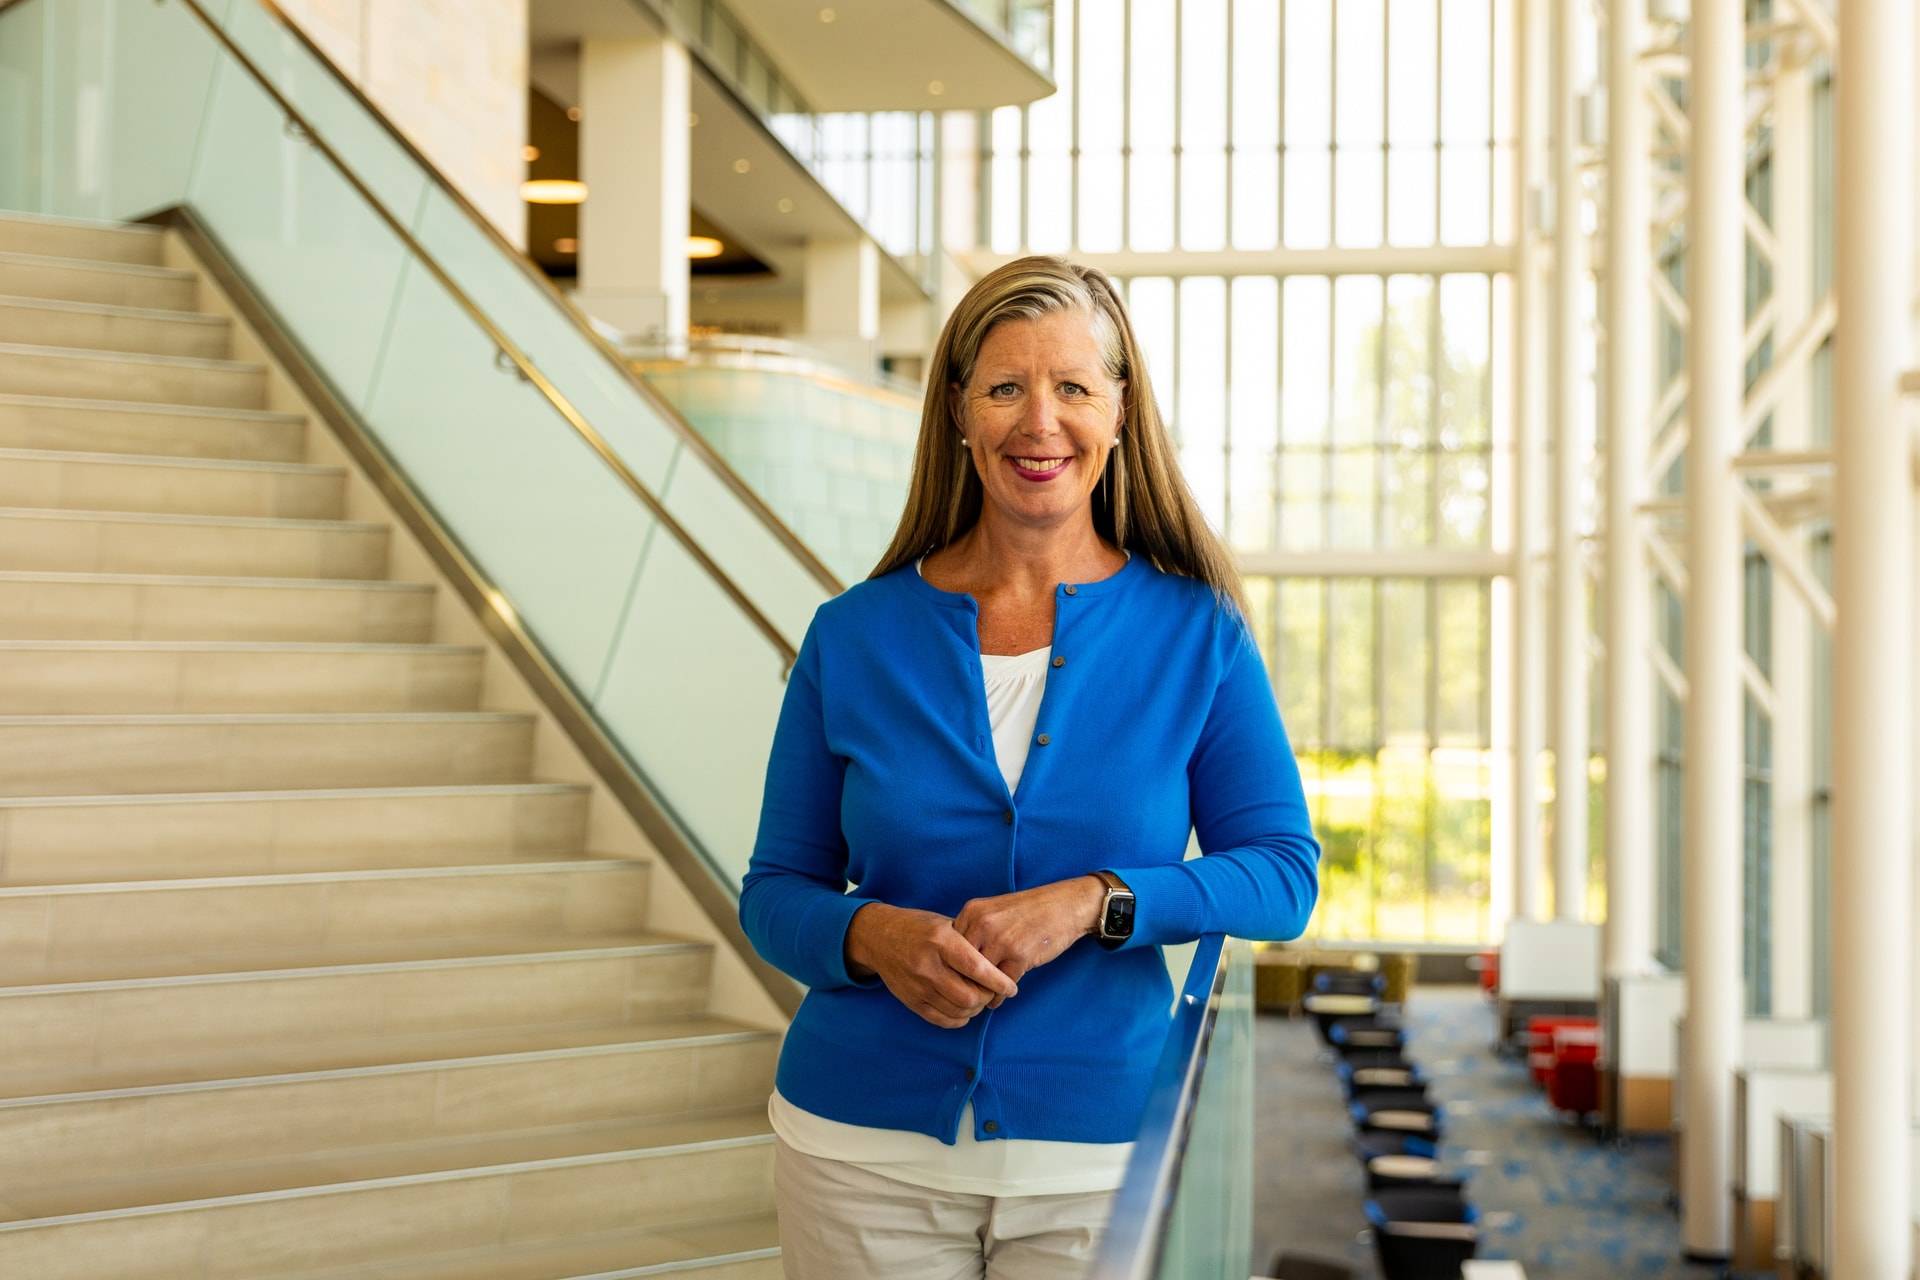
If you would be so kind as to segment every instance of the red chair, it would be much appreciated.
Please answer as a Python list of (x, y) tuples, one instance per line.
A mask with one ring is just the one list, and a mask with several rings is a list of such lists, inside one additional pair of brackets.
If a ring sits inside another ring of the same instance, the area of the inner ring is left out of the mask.
[(1547, 1085), (1549, 1102), (1554, 1109), (1583, 1118), (1600, 1110), (1598, 1068), (1599, 1033), (1597, 1028), (1563, 1026), (1555, 1030), (1552, 1037), (1552, 1064)]
[(1554, 1033), (1558, 1028), (1567, 1027), (1593, 1029), (1597, 1036), (1597, 1019), (1591, 1016), (1563, 1015), (1539, 1015), (1529, 1018), (1527, 1032), (1529, 1070), (1535, 1082), (1545, 1089), (1551, 1075), (1554, 1058)]
[(1499, 989), (1500, 957), (1497, 949), (1478, 953), (1467, 961), (1468, 967), (1476, 972), (1480, 988), (1488, 997), (1497, 997)]

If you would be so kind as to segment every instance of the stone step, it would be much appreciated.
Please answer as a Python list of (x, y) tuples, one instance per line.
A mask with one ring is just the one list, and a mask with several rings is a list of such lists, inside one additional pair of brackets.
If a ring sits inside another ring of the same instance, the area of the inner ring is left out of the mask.
[(469, 937), (487, 934), (596, 935), (639, 927), (646, 918), (649, 864), (638, 859), (574, 858), (553, 863), (271, 874), (209, 878), (0, 887), (0, 972), (11, 982), (30, 982), (74, 966), (109, 969), (118, 962), (138, 963), (146, 952), (185, 953), (380, 941), (397, 938)]
[[(115, 1280), (178, 1280), (182, 1277), (365, 1275), (371, 1265), (402, 1269), (411, 1260), (463, 1252), (481, 1256), (537, 1248), (600, 1233), (654, 1231), (669, 1240), (688, 1225), (749, 1215), (764, 1221), (772, 1212), (772, 1137), (763, 1108), (656, 1122), (620, 1123), (453, 1143), (423, 1144), (409, 1153), (385, 1152), (335, 1160), (321, 1183), (231, 1195), (195, 1195), (191, 1182), (173, 1188), (183, 1199), (122, 1209), (43, 1214), (0, 1225), (0, 1272), (50, 1280), (97, 1279), (99, 1259), (113, 1257)], [(114, 1192), (106, 1182), (72, 1190), (70, 1203)], [(27, 1208), (47, 1202), (61, 1189), (35, 1190)], [(273, 1183), (276, 1170), (263, 1161), (256, 1180)], [(682, 1256), (701, 1257), (700, 1245), (682, 1244)], [(167, 1194), (164, 1182), (144, 1194)], [(122, 1196), (143, 1195), (131, 1185)]]
[(0, 716), (0, 794), (21, 796), (281, 789), (285, 788), (501, 783), (529, 780), (535, 718), (526, 712), (447, 712)]
[(223, 359), (231, 352), (231, 322), (224, 317), (195, 312), (133, 307), (58, 299), (0, 296), (0, 343), (34, 344), (67, 348)]
[(281, 462), (165, 457), (94, 452), (0, 448), (0, 507), (330, 520), (339, 519), (344, 511), (346, 474), (344, 468)]
[(300, 413), (157, 404), (78, 397), (32, 396), (0, 392), (0, 448), (153, 455), (171, 460), (193, 458), (296, 462), (304, 457), (305, 419)]
[(433, 585), (423, 583), (155, 574), (56, 573), (0, 570), (0, 639), (177, 639), (419, 642), (433, 635)]
[(34, 254), (86, 260), (160, 266), (163, 261), (164, 232), (161, 228), (146, 225), (63, 217), (10, 210), (0, 215), (0, 253)]
[(78, 1080), (109, 1066), (154, 1082), (194, 1077), (195, 1063), (273, 1044), (292, 1053), (340, 1039), (621, 1021), (696, 1013), (705, 1008), (711, 956), (707, 943), (631, 930), (611, 935), (491, 935), (474, 938), (416, 938), (228, 951), (198, 950), (47, 970), (36, 983), (0, 985), (0, 1042), (5, 1044), (8, 1077), (44, 1079), (63, 1070)]
[(0, 569), (86, 573), (155, 573), (237, 577), (378, 579), (385, 575), (391, 530), (387, 525), (372, 522), (0, 507)]
[(257, 410), (266, 408), (266, 365), (255, 362), (91, 351), (70, 348), (9, 343), (0, 345), (0, 392), (51, 397), (82, 397), (173, 405), (205, 406)]
[(158, 265), (120, 263), (0, 250), (0, 296), (40, 298), (193, 313), (199, 304), (199, 279), (193, 271)]
[(46, 641), (0, 641), (0, 715), (313, 712), (471, 710), (479, 707), (484, 657), (481, 647), (456, 645), (179, 641)]
[(0, 883), (16, 885), (505, 863), (572, 856), (586, 847), (590, 789), (580, 782), (538, 782), (419, 788), (385, 787), (176, 794), (0, 798)]
[[(260, 1187), (243, 1169), (216, 1169), (270, 1160), (282, 1165), (282, 1181), (300, 1176), (298, 1165), (367, 1146), (463, 1139), (528, 1129), (642, 1120), (767, 1106), (780, 1035), (709, 1016), (644, 1021), (355, 1039), (295, 1050), (211, 1056), (195, 1064), (194, 1079), (151, 1083), (117, 1070), (100, 1075), (134, 1083), (82, 1089), (70, 1078), (53, 1078), (62, 1091), (0, 1098), (0, 1186), (84, 1183), (105, 1169), (142, 1183), (163, 1176), (195, 1178), (199, 1194), (230, 1194)], [(31, 1209), (57, 1211), (89, 1201), (77, 1197), (44, 1201)], [(145, 1194), (180, 1198), (148, 1185)], [(93, 1195), (97, 1209), (113, 1196)]]

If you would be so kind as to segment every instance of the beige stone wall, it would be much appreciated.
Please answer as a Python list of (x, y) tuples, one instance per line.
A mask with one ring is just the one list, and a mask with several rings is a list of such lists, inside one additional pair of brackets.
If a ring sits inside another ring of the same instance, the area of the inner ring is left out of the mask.
[(521, 153), (526, 140), (528, 69), (528, 0), (280, 0), (282, 8), (407, 137), (516, 247), (524, 247), (525, 215), (518, 188), (526, 170)]

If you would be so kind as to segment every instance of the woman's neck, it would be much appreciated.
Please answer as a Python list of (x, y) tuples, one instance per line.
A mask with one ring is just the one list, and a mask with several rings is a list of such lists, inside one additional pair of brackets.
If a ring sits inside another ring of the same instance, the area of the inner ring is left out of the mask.
[(977, 596), (1010, 593), (1029, 598), (1050, 594), (1057, 583), (1101, 581), (1126, 564), (1126, 553), (1101, 539), (1089, 518), (1072, 527), (1057, 529), (1008, 528), (984, 515), (973, 528), (950, 545), (928, 556), (922, 568), (949, 590), (962, 590)]

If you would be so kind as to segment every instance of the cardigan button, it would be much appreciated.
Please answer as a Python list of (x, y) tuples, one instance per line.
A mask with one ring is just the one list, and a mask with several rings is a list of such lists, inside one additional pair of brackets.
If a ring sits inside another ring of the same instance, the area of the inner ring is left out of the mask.
[(1014, 814), (1012, 810), (1008, 809), (1003, 812), (1003, 822), (1007, 825), (1012, 825), (1014, 821)]
[(971, 1067), (967, 1067), (965, 1070), (965, 1078), (970, 1081), (974, 1079), (975, 1075), (975, 1068)]
[(1042, 733), (1037, 736), (1036, 742), (1041, 746), (1049, 745), (1051, 740), (1049, 734)]
[(998, 1127), (997, 1122), (988, 1119), (983, 1126), (984, 1130), (989, 1133), (993, 1133), (998, 1131)]
[(1055, 668), (1059, 668), (1064, 666), (1066, 662), (1065, 656), (1056, 656), (1051, 659), (1051, 665)]
[(1077, 586), (1069, 584), (1064, 587), (1065, 594), (1070, 595), (1077, 595)]

